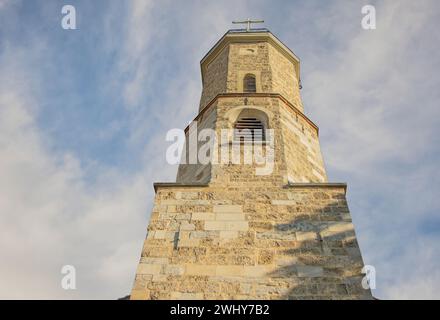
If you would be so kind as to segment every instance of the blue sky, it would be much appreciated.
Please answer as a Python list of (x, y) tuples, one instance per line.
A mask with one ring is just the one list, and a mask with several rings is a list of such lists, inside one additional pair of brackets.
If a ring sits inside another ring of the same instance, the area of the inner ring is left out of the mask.
[[(440, 47), (439, 24), (440, 4), (436, 1), (252, 1), (20, 1), (0, 0), (0, 195), (0, 298), (116, 298), (129, 293), (151, 209), (154, 181), (174, 181), (176, 168), (165, 163), (166, 133), (170, 128), (183, 128), (196, 114), (201, 91), (199, 60), (232, 25), (230, 21), (249, 17), (265, 19), (267, 27), (301, 58), (302, 95), (306, 113), (320, 128), (321, 145), (330, 182), (348, 182), (348, 199), (365, 262), (376, 267), (378, 279), (375, 295), (380, 298), (440, 298), (440, 201), (439, 146)], [(71, 292), (60, 289), (61, 265), (72, 264), (77, 267), (78, 289)], [(372, 3), (377, 9), (377, 29), (369, 32), (361, 28), (361, 6)], [(61, 9), (64, 4), (75, 5), (78, 30), (61, 29)]]

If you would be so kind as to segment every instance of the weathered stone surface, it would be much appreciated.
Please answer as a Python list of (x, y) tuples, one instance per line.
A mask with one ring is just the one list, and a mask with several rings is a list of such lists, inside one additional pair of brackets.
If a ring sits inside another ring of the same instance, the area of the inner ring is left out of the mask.
[(151, 274), (159, 274), (163, 268), (163, 266), (162, 265), (150, 264), (146, 264), (142, 263), (138, 265), (137, 273), (138, 275)]
[(216, 215), (213, 213), (200, 212), (196, 212), (192, 214), (192, 220), (214, 220), (216, 219)]
[(213, 211), (216, 213), (242, 213), (242, 206), (236, 205), (216, 205), (213, 207)]
[[(339, 220), (337, 215), (332, 215), (324, 221), (317, 219), (307, 219), (296, 212), (321, 212), (328, 207), (340, 208), (340, 199), (344, 200), (344, 188), (337, 187), (320, 188), (318, 194), (315, 187), (287, 188), (275, 186), (259, 191), (259, 184), (252, 184), (242, 192), (214, 183), (208, 187), (167, 187), (168, 193), (157, 192), (154, 206), (166, 212), (167, 208), (161, 205), (163, 195), (169, 200), (179, 194), (183, 198), (187, 190), (205, 199), (208, 192), (212, 199), (207, 206), (211, 210), (199, 213), (207, 217), (219, 215), (240, 216), (240, 220), (233, 221), (213, 220), (201, 220), (197, 223), (191, 218), (179, 224), (195, 230), (167, 230), (166, 225), (173, 229), (172, 218), (151, 218), (150, 225), (154, 230), (161, 229), (160, 238), (147, 236), (133, 289), (133, 298), (150, 299), (165, 299), (186, 297), (183, 293), (191, 291), (194, 295), (188, 297), (206, 299), (295, 299), (311, 298), (328, 299), (354, 299), (371, 297), (370, 292), (361, 288), (361, 271), (363, 264), (351, 221), (344, 222)], [(307, 199), (295, 205), (289, 202), (290, 214), (284, 205), (267, 204), (263, 193), (279, 200), (290, 198)], [(242, 212), (224, 213), (214, 212), (215, 203), (221, 197), (241, 203), (223, 210)], [(180, 209), (194, 208), (193, 204), (179, 204)], [(322, 204), (322, 199), (334, 199)], [(227, 283), (233, 280), (237, 287)], [(174, 234), (174, 238), (161, 235)], [(171, 288), (162, 284), (170, 282)], [(217, 287), (216, 292), (210, 290)]]
[(210, 265), (196, 265), (190, 264), (192, 265), (186, 265), (186, 274), (188, 275), (203, 276), (207, 276), (216, 275), (216, 266)]
[(247, 221), (206, 221), (205, 224), (205, 230), (212, 230), (231, 231), (247, 231), (249, 227)]
[[(148, 228), (130, 299), (350, 299), (371, 298), (371, 292), (361, 287), (363, 263), (345, 196), (345, 185), (328, 183), (320, 148), (317, 127), (304, 115), (299, 90), (299, 61), (271, 36), (264, 33), (254, 34), (255, 42), (241, 41), (241, 35), (231, 36), (228, 41), (222, 42), (202, 61), (203, 89), (200, 105), (201, 113), (197, 116), (198, 130), (213, 129), (220, 138), (222, 129), (233, 128), (238, 115), (244, 111), (251, 115), (256, 111), (264, 113), (266, 129), (274, 129), (274, 161), (272, 173), (264, 175), (256, 175), (257, 164), (232, 163), (180, 164), (175, 184), (155, 185), (156, 194)], [(243, 77), (249, 73), (254, 74), (256, 79), (256, 94), (243, 94)], [(249, 152), (238, 143), (238, 153), (242, 160)], [(233, 152), (231, 146), (226, 153), (229, 158)]]
[(296, 266), (298, 277), (318, 277), (323, 275), (323, 267), (319, 266), (303, 266), (300, 265)]

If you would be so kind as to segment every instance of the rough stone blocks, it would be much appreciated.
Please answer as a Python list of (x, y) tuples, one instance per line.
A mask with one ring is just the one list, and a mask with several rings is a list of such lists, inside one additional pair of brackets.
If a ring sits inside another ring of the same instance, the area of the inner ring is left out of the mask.
[(352, 299), (371, 298), (371, 291), (363, 289), (361, 285), (363, 264), (345, 198), (345, 188), (328, 184), (315, 184), (285, 187), (268, 187), (264, 181), (239, 189), (221, 184), (213, 184), (209, 186), (190, 187), (170, 186), (157, 189), (154, 209), (157, 214), (152, 216), (136, 275), (131, 298), (136, 299)]

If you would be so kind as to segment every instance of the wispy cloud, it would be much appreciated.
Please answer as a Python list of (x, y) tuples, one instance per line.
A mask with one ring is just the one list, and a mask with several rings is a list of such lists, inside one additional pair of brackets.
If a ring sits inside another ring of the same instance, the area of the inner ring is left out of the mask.
[[(197, 1), (184, 3), (142, 1), (94, 3), (79, 1), (77, 5), (79, 30), (68, 34), (59, 27), (60, 9), (58, 2), (47, 2), (38, 8), (19, 2), (0, 1), (0, 176), (0, 248), (3, 262), (0, 266), (0, 298), (116, 298), (129, 292), (145, 232), (153, 195), (152, 181), (173, 180), (176, 168), (165, 164), (165, 133), (169, 128), (184, 127), (196, 114), (201, 90), (199, 60), (228, 28), (233, 19), (253, 17), (266, 19), (268, 27), (301, 57), (304, 101), (307, 115), (319, 125), (324, 156), (331, 181), (346, 180), (349, 184), (349, 200), (365, 262), (377, 266), (378, 298), (438, 298), (440, 253), (436, 245), (440, 236), (438, 219), (440, 177), (438, 173), (438, 88), (440, 84), (438, 51), (439, 35), (428, 31), (438, 28), (439, 7), (435, 1), (374, 2), (378, 15), (378, 30), (365, 32), (360, 26), (361, 13), (359, 3), (336, 0), (325, 4), (320, 1), (294, 2), (236, 1), (208, 2)], [(64, 263), (76, 265), (78, 273), (78, 291), (61, 290), (61, 267)], [(22, 20), (32, 24), (32, 29), (23, 28)], [(91, 9), (96, 5), (100, 8), (98, 13)]]
[[(438, 104), (440, 94), (432, 88), (440, 85), (440, 78), (435, 71), (440, 65), (440, 58), (431, 54), (437, 36), (426, 32), (434, 27), (439, 10), (437, 3), (427, 1), (419, 5), (405, 1), (397, 2), (377, 2), (378, 26), (376, 31), (364, 31), (358, 26), (349, 38), (345, 32), (338, 34), (335, 20), (330, 18), (326, 27), (337, 49), (312, 55), (312, 59), (320, 60), (324, 63), (306, 67), (309, 73), (304, 72), (305, 98), (306, 107), (320, 125), (324, 156), (331, 178), (348, 180), (349, 184), (351, 207), (366, 262), (375, 265), (378, 270), (378, 289), (376, 293), (380, 298), (400, 298), (435, 297), (440, 285), (437, 272), (430, 272), (440, 265), (440, 252), (430, 250), (430, 241), (438, 240), (439, 234), (426, 236), (417, 227), (417, 223), (426, 220), (438, 220), (439, 201), (435, 200), (439, 189), (438, 152), (439, 129), (436, 123), (440, 115)], [(352, 21), (354, 5), (350, 10), (341, 5), (339, 20)], [(418, 267), (411, 263), (410, 256), (418, 257)], [(406, 276), (396, 276), (398, 269)], [(427, 292), (419, 292), (424, 286)]]
[[(126, 291), (135, 267), (125, 271), (120, 265), (107, 265), (117, 257), (135, 261), (137, 256), (132, 250), (127, 252), (127, 246), (140, 247), (138, 240), (143, 231), (143, 227), (133, 229), (121, 228), (125, 223), (132, 226), (145, 224), (146, 220), (142, 213), (148, 208), (145, 200), (147, 180), (143, 172), (133, 176), (122, 176), (109, 170), (101, 170), (98, 182), (86, 185), (81, 161), (74, 155), (67, 152), (55, 153), (48, 149), (47, 137), (42, 134), (35, 122), (36, 107), (42, 105), (37, 94), (33, 94), (34, 83), (38, 81), (38, 72), (31, 68), (18, 47), (4, 51), (1, 58), (0, 121), (0, 192), (2, 196), (0, 203), (1, 220), (0, 245), (4, 263), (0, 265), (2, 275), (0, 297), (5, 298), (42, 298), (101, 297), (114, 298), (114, 293), (108, 290)], [(78, 286), (87, 289), (69, 293), (60, 288), (60, 271), (63, 264), (74, 264), (78, 269)], [(7, 61), (18, 62), (11, 65)], [(121, 244), (114, 247), (116, 241)], [(29, 67), (22, 69), (20, 65)]]

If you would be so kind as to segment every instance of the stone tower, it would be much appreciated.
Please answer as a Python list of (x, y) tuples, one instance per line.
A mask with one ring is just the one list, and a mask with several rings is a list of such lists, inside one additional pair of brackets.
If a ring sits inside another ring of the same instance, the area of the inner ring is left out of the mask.
[[(350, 299), (371, 298), (371, 292), (361, 287), (363, 263), (345, 196), (346, 183), (328, 183), (318, 138), (318, 127), (305, 115), (300, 95), (300, 63), (296, 55), (271, 33), (266, 29), (229, 30), (201, 60), (203, 88), (198, 114), (194, 120), (198, 128), (191, 125), (185, 131), (187, 141), (195, 137), (195, 143), (186, 143), (175, 183), (155, 183), (155, 200), (130, 299)], [(202, 141), (196, 141), (203, 131), (215, 133), (217, 139), (209, 139), (211, 161), (189, 161), (193, 153), (202, 150)], [(259, 146), (265, 162), (245, 162), (246, 155), (253, 155)], [(217, 149), (217, 161), (213, 161), (215, 153)], [(239, 161), (232, 160), (238, 155)]]

